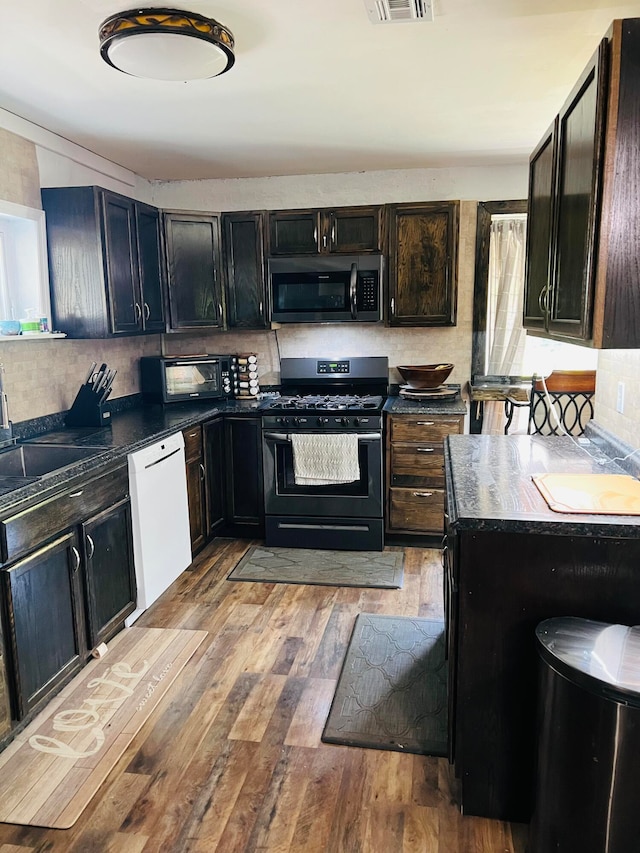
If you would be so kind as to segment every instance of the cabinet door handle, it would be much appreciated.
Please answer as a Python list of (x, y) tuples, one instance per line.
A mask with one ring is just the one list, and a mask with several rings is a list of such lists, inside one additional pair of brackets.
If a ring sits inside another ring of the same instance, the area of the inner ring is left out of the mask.
[(200, 472), (200, 477), (201, 481), (205, 481), (205, 469), (204, 465), (201, 463), (199, 464)]
[(413, 492), (412, 495), (416, 497), (423, 497), (427, 498), (433, 496), (433, 492)]
[(95, 551), (95, 546), (94, 542), (92, 538), (89, 534), (86, 534), (86, 538), (88, 545), (90, 549), (87, 554), (87, 559), (90, 560), (93, 558)]
[(334, 244), (335, 244), (335, 221), (332, 225), (331, 232), (331, 243)]
[(263, 302), (264, 301), (260, 300), (259, 305), (259, 314), (262, 315), (263, 313)]
[(429, 421), (420, 421), (416, 422), (416, 425), (421, 426), (431, 426), (435, 425), (435, 422)]
[(395, 315), (395, 300), (394, 296), (391, 300), (391, 314), (394, 315)]
[(547, 283), (540, 292), (538, 299), (538, 304), (541, 314), (549, 314), (549, 308), (550, 286), (551, 284)]
[(75, 559), (75, 564), (73, 568), (73, 572), (76, 573), (79, 569), (81, 560), (80, 555), (78, 550), (75, 546), (71, 546), (72, 551)]
[(148, 320), (150, 316), (150, 308), (148, 304), (149, 303), (144, 302), (144, 320)]
[(135, 321), (138, 322), (140, 321), (142, 314), (142, 310), (138, 302), (137, 301), (134, 305), (134, 311)]
[(326, 248), (327, 246), (327, 236), (325, 233), (323, 236), (323, 247)]
[(419, 453), (433, 453), (435, 450), (435, 448), (420, 448), (420, 447), (415, 450)]
[(72, 498), (80, 497), (83, 493), (84, 490), (82, 490), (72, 493), (69, 494), (69, 497)]
[(317, 244), (318, 235), (318, 231), (317, 226), (314, 227), (313, 238), (315, 243)]
[(189, 439), (190, 438), (193, 438), (198, 436), (198, 431), (196, 430), (197, 431), (188, 434)]

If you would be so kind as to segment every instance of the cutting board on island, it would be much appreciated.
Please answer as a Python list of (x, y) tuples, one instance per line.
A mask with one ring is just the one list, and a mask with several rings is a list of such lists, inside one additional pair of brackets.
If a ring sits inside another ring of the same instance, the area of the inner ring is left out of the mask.
[(549, 473), (531, 476), (533, 481), (546, 501), (551, 510), (561, 513), (620, 515), (640, 516), (640, 481), (630, 475), (622, 474), (573, 474)]

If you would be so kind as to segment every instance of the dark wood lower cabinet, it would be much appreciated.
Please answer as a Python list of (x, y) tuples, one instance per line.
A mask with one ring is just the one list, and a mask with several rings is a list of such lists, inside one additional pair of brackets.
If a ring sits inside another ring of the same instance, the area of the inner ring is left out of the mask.
[(8, 630), (6, 638), (13, 665), (13, 680), (14, 716), (20, 720), (60, 684), (82, 667), (87, 646), (84, 631), (81, 577), (81, 557), (75, 532), (68, 532), (2, 571)]
[(4, 738), (10, 731), (11, 725), (10, 691), (7, 681), (7, 675), (3, 650), (4, 646), (3, 638), (0, 635), (0, 739)]
[(261, 421), (257, 416), (226, 416), (206, 422), (203, 427), (204, 461), (206, 492), (206, 540), (222, 534), (239, 536), (260, 537), (264, 532), (264, 516), (262, 464)]
[(85, 548), (85, 576), (87, 600), (88, 639), (90, 648), (108, 640), (119, 630), (125, 617), (134, 611), (136, 606), (136, 580), (134, 568), (130, 500), (126, 498), (83, 523), (82, 531)]
[(521, 822), (531, 819), (536, 739), (537, 663), (534, 628), (544, 619), (556, 616), (572, 616), (631, 626), (638, 623), (640, 540), (584, 536), (461, 530), (452, 538), (450, 529), (446, 539), (445, 564), (448, 588), (445, 602), (447, 607), (451, 748), (461, 788), (461, 804), (464, 814)]
[(211, 538), (219, 534), (224, 527), (226, 519), (226, 492), (224, 426), (223, 420), (219, 418), (203, 424), (204, 436), (206, 499), (207, 538)]
[(227, 464), (227, 522), (231, 529), (241, 535), (257, 537), (264, 535), (264, 513), (261, 423), (259, 418), (235, 417), (226, 417), (225, 422), (225, 440)]
[[(0, 570), (6, 682), (10, 696), (11, 716), (15, 721), (28, 720), (55, 692), (84, 666), (92, 648), (114, 636), (123, 627), (125, 617), (135, 609), (136, 590), (127, 466), (121, 465), (103, 474), (75, 485), (55, 496), (31, 506), (0, 521), (0, 536), (5, 563)], [(3, 735), (3, 669), (0, 665), (0, 740)]]
[(194, 555), (201, 549), (207, 540), (207, 528), (205, 478), (205, 469), (202, 425), (197, 425), (184, 430), (186, 470), (191, 542), (192, 551)]

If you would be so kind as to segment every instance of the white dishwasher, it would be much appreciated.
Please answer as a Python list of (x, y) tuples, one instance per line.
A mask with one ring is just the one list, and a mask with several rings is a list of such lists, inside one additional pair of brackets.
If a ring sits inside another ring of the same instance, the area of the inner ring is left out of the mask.
[(124, 621), (127, 626), (131, 625), (173, 582), (190, 564), (192, 559), (188, 505), (184, 442), (183, 434), (179, 432), (127, 456), (131, 502), (134, 553), (137, 587), (137, 609)]

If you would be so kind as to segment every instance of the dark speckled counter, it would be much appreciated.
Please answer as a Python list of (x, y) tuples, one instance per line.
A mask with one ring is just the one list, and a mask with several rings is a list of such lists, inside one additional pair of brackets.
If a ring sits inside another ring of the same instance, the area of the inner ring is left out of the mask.
[(532, 475), (543, 473), (626, 473), (595, 443), (585, 438), (573, 439), (566, 437), (519, 436), (452, 435), (445, 440), (445, 467), (447, 478), (447, 496), (451, 521), (455, 529), (572, 535), (587, 535), (613, 537), (640, 537), (640, 517), (568, 514), (554, 512), (549, 508), (532, 480)]
[(408, 400), (400, 396), (392, 396), (387, 399), (383, 411), (387, 413), (396, 414), (457, 415), (466, 415), (467, 409), (466, 404), (459, 396), (454, 399), (447, 401), (438, 400), (432, 401), (418, 401)]
[[(261, 401), (251, 400), (231, 400), (208, 404), (198, 403), (173, 404), (169, 406), (153, 405), (142, 405), (112, 415), (111, 425), (92, 435), (88, 435), (68, 443), (96, 448), (96, 454), (87, 459), (31, 482), (0, 496), (0, 517), (17, 511), (35, 500), (43, 500), (88, 475), (122, 464), (128, 454), (176, 432), (223, 414), (256, 414)], [(37, 437), (30, 434), (29, 439)]]

